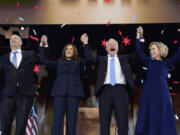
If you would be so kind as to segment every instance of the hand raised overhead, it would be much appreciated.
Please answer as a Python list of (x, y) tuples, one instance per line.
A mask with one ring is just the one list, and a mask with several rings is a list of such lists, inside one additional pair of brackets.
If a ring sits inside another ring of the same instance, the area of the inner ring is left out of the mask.
[(46, 35), (42, 35), (41, 39), (40, 46), (43, 46), (48, 44), (48, 37)]
[(80, 39), (81, 41), (84, 45), (88, 44), (88, 36), (85, 32), (84, 34), (82, 34)]

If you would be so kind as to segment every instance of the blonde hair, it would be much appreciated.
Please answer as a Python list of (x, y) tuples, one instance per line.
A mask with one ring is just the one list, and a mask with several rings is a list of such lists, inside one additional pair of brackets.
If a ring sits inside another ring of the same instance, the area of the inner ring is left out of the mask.
[(164, 43), (160, 42), (151, 42), (149, 46), (149, 49), (151, 49), (152, 45), (156, 45), (160, 52), (160, 54), (162, 58), (166, 58), (168, 54), (168, 48)]

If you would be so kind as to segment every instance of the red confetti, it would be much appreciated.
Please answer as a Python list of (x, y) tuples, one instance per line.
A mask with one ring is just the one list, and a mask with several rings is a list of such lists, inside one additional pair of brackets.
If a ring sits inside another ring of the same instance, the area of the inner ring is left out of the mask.
[(17, 2), (17, 7), (21, 6), (20, 5), (20, 2), (18, 0)]
[(36, 4), (34, 7), (35, 10), (39, 10), (39, 8)]
[(172, 43), (177, 44), (179, 42), (176, 40)]
[(130, 40), (126, 35), (126, 38), (123, 37), (123, 39), (122, 43), (126, 44), (125, 45), (125, 46), (130, 45), (131, 38)]
[(111, 23), (111, 21), (109, 20), (106, 25), (107, 26), (109, 26)]
[(72, 43), (74, 43), (75, 37), (73, 35), (72, 39)]
[(170, 93), (170, 95), (177, 95), (174, 93)]
[(34, 71), (37, 75), (39, 71), (40, 73), (39, 66), (37, 65), (35, 65), (34, 70)]
[(108, 3), (110, 0), (104, 0), (104, 2)]
[(180, 82), (180, 81), (173, 81), (174, 84), (179, 84)]
[(102, 42), (101, 40), (101, 44), (104, 48), (106, 45), (106, 41), (105, 38)]
[(43, 9), (45, 13), (46, 9), (46, 8)]
[(118, 29), (118, 33), (121, 37), (122, 36), (122, 32), (119, 30)]
[(30, 34), (30, 38), (37, 41), (38, 43), (39, 41), (39, 39), (38, 38), (31, 35)]
[(176, 67), (172, 66), (172, 70), (175, 70), (175, 68)]

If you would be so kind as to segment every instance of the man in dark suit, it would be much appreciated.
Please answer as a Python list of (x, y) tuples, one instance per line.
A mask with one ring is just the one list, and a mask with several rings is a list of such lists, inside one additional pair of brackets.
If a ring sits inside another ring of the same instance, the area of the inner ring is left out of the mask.
[[(100, 56), (92, 59), (98, 66), (97, 77), (95, 89), (95, 94), (99, 99), (99, 106), (100, 128), (100, 134), (103, 135), (110, 135), (110, 126), (111, 120), (112, 110), (114, 110), (115, 117), (118, 129), (118, 135), (128, 135), (128, 92), (132, 93), (136, 90), (135, 89), (133, 78), (133, 75), (131, 71), (129, 62), (128, 60), (130, 56), (126, 55), (118, 55), (118, 42), (114, 39), (110, 38), (107, 42), (106, 46), (107, 56)], [(82, 41), (87, 41), (82, 43), (87, 44), (88, 44), (88, 38), (87, 34), (83, 34), (81, 38)]]
[(1, 129), (2, 135), (10, 135), (11, 133), (12, 122), (15, 115), (16, 113), (16, 130), (15, 134), (18, 135), (25, 135), (25, 130), (28, 117), (29, 114), (32, 106), (33, 100), (35, 93), (34, 85), (35, 81), (35, 78), (33, 70), (36, 63), (39, 62), (39, 57), (32, 51), (25, 51), (21, 50), (22, 42), (22, 40), (20, 36), (16, 34), (12, 34), (10, 38), (10, 46), (11, 52), (8, 53), (2, 56), (0, 60), (0, 66), (1, 78), (0, 80), (3, 80), (2, 88), (1, 103)]

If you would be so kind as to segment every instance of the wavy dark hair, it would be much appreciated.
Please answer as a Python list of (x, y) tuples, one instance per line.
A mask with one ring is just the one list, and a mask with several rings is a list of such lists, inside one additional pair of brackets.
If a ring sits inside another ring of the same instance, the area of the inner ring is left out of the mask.
[(75, 45), (71, 43), (67, 43), (64, 47), (62, 53), (62, 55), (60, 59), (65, 60), (66, 60), (65, 52), (67, 48), (67, 47), (71, 45), (73, 48), (73, 54), (71, 60), (78, 60), (79, 59), (78, 55), (78, 51)]

